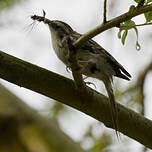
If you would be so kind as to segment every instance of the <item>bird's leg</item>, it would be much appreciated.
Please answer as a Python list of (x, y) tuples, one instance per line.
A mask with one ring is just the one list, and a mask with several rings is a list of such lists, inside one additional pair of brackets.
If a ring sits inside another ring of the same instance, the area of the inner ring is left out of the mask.
[[(81, 71), (85, 70), (86, 66), (90, 64), (89, 63), (92, 61), (86, 61), (78, 60), (79, 65), (84, 65), (80, 67), (82, 67), (81, 70)], [(86, 86), (88, 83), (88, 85), (92, 84), (94, 87), (95, 89), (96, 87), (97, 86), (93, 83), (88, 81), (89, 82), (85, 82)], [(88, 78), (90, 76), (86, 76), (82, 79), (84, 80)], [(82, 71), (81, 73), (83, 73)]]

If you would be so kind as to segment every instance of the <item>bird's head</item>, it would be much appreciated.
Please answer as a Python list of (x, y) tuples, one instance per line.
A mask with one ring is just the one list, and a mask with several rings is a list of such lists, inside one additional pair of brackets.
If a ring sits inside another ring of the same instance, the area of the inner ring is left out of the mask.
[(70, 35), (74, 32), (72, 28), (66, 23), (62, 21), (56, 20), (50, 20), (46, 18), (45, 17), (45, 13), (43, 10), (43, 16), (33, 15), (32, 14), (31, 19), (35, 21), (35, 20), (41, 22), (42, 22), (48, 25), (51, 32), (52, 38), (54, 41), (55, 39), (55, 42), (59, 41), (63, 41), (62, 40), (65, 36), (69, 36)]
[(52, 20), (54, 21), (49, 21), (51, 22), (47, 23), (52, 34), (53, 35), (57, 37), (62, 39), (64, 36), (69, 35), (72, 33), (73, 33), (73, 29), (66, 23), (61, 21), (56, 20)]

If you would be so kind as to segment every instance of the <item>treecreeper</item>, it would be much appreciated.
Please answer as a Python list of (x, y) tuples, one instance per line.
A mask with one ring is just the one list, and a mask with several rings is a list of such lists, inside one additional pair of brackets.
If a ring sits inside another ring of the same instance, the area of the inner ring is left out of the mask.
[[(126, 80), (130, 80), (131, 75), (127, 72), (121, 64), (117, 62), (115, 58), (111, 55), (102, 47), (97, 43), (91, 39), (90, 39), (77, 48), (76, 49), (76, 56), (77, 62), (80, 67), (80, 73), (88, 77), (92, 77), (103, 81), (104, 84), (108, 94), (111, 112), (112, 121), (116, 132), (117, 137), (118, 135), (118, 130), (119, 128), (118, 123), (118, 112), (113, 91), (112, 84), (113, 80), (113, 76), (115, 76)], [(68, 54), (69, 48), (69, 44), (68, 40), (70, 39), (70, 41), (72, 44), (82, 36), (82, 35), (75, 31), (66, 23), (62, 21), (56, 20), (50, 20), (46, 18), (45, 17), (45, 11), (43, 16), (40, 16), (34, 15), (30, 17), (35, 21), (43, 22), (48, 25), (49, 29), (50, 29), (51, 33), (53, 48), (58, 58), (67, 66), (69, 66)]]

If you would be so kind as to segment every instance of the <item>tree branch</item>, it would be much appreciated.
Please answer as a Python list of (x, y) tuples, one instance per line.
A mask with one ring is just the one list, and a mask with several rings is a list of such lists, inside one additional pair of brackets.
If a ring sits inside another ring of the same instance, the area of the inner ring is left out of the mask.
[[(108, 128), (114, 128), (113, 124), (111, 121), (110, 108), (109, 110), (108, 98), (92, 89), (86, 86), (87, 92), (83, 96), (83, 101), (80, 97), (76, 89), (73, 81), (69, 79), (37, 66), (24, 61), (9, 55), (1, 51), (0, 52), (0, 77), (19, 86), (24, 87), (44, 95), (54, 99), (62, 103), (70, 106), (104, 123)], [(151, 143), (152, 135), (152, 121), (145, 118), (141, 115), (117, 103), (118, 111), (118, 116), (119, 128), (118, 130), (124, 134), (132, 138), (150, 148), (152, 148), (152, 141)]]
[[(60, 129), (57, 122), (53, 119), (49, 119), (41, 115), (36, 111), (31, 108), (27, 105), (20, 99), (13, 94), (0, 84), (0, 139), (0, 151), (3, 152), (22, 152), (20, 151), (28, 152), (32, 151), (41, 152), (39, 151), (48, 152), (70, 152), (72, 148), (72, 152), (84, 152), (86, 151), (82, 149), (78, 143), (76, 143), (60, 130)], [(36, 144), (32, 144), (34, 140)], [(33, 140), (29, 140), (30, 137)], [(8, 145), (9, 142), (9, 147)]]
[(74, 44), (75, 47), (79, 47), (83, 43), (88, 40), (94, 37), (102, 32), (114, 27), (118, 26), (121, 23), (130, 19), (134, 17), (142, 14), (146, 12), (152, 11), (152, 4), (144, 6), (143, 7), (135, 8), (133, 8), (135, 9), (131, 11), (129, 10), (128, 12), (121, 15), (115, 18), (110, 20), (106, 23), (98, 26), (94, 29), (88, 32), (79, 38)]

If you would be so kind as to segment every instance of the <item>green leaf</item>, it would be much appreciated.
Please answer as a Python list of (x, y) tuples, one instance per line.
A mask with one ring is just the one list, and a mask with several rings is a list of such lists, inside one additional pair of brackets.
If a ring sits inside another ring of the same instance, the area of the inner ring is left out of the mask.
[(119, 28), (118, 37), (120, 40), (121, 38), (121, 34), (122, 30), (120, 29)]
[(130, 29), (135, 27), (136, 25), (134, 21), (130, 20), (126, 21), (124, 25), (128, 28), (126, 29)]
[(134, 29), (136, 33), (137, 39), (138, 41), (138, 30), (135, 26)]
[(136, 33), (137, 38), (136, 43), (136, 49), (138, 52), (141, 48), (141, 47), (138, 41), (138, 30), (135, 26), (134, 29)]
[(125, 30), (122, 36), (122, 39), (121, 39), (123, 46), (125, 43), (125, 42), (128, 32), (128, 30)]
[(138, 52), (141, 48), (141, 47), (138, 41), (136, 41), (136, 49)]
[(144, 12), (145, 19), (146, 17), (146, 22), (148, 22), (152, 21), (152, 11), (145, 13)]
[(131, 20), (127, 20), (127, 21), (122, 24), (121, 23), (120, 29), (123, 30), (128, 30), (133, 28), (137, 26), (136, 25), (135, 22)]
[(133, 12), (136, 7), (133, 5), (131, 5), (129, 9), (129, 12), (132, 13), (133, 13)]
[[(129, 30), (132, 29), (134, 29), (136, 34), (137, 39), (136, 40), (136, 50), (138, 50), (138, 52), (141, 48), (141, 47), (138, 41), (138, 28), (137, 30), (136, 25), (134, 21), (130, 20), (127, 21), (122, 24), (121, 24), (118, 34), (118, 38), (121, 39), (122, 44), (124, 45), (125, 43), (126, 38)], [(124, 31), (123, 35), (122, 33), (121, 35), (122, 31)]]

